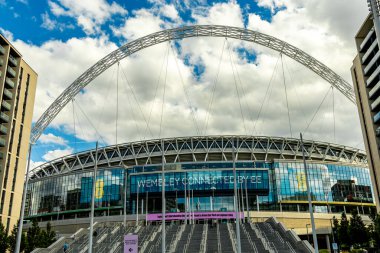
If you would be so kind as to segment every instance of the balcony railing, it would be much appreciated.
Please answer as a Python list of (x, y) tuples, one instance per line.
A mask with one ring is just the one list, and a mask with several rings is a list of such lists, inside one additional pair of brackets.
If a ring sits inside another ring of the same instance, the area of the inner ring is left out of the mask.
[(4, 93), (5, 99), (10, 100), (12, 100), (13, 96), (12, 92), (7, 89), (4, 89)]
[(380, 112), (376, 113), (378, 114), (375, 114), (373, 118), (374, 118), (374, 123), (377, 123), (380, 119)]
[(9, 57), (9, 61), (10, 65), (12, 65), (14, 67), (18, 65), (17, 63), (17, 59), (10, 55)]
[(9, 116), (2, 112), (0, 112), (0, 120), (4, 122), (9, 122)]
[(7, 127), (3, 126), (5, 125), (0, 124), (0, 134), (5, 135), (7, 134)]
[(10, 76), (14, 78), (15, 76), (16, 78), (16, 71), (12, 68), (9, 66), (7, 68), (7, 74), (8, 72)]
[(0, 147), (4, 147), (6, 142), (1, 136), (0, 139)]
[(10, 111), (11, 109), (11, 104), (4, 100), (1, 102), (1, 109), (5, 109), (6, 111)]
[(5, 48), (4, 47), (0, 45), (0, 54), (4, 55), (5, 53)]
[(14, 87), (14, 83), (11, 79), (7, 77), (5, 81), (6, 84), (8, 88), (13, 89)]

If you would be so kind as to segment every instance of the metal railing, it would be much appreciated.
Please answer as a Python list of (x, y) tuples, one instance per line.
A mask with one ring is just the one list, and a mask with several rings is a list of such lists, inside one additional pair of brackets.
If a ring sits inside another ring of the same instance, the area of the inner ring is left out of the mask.
[(218, 252), (222, 252), (221, 247), (220, 232), (219, 228), (219, 224), (217, 224), (217, 236), (218, 248)]
[(202, 239), (200, 249), (200, 253), (206, 253), (207, 238), (208, 232), (208, 224), (204, 224), (203, 227)]
[(190, 243), (191, 238), (194, 231), (195, 226), (193, 223), (190, 231), (190, 232), (188, 236), (187, 241), (184, 247), (183, 252), (184, 253), (186, 253), (188, 247)]
[(237, 253), (237, 245), (235, 233), (233, 230), (233, 228), (231, 228), (231, 224), (229, 223), (227, 223), (227, 227), (230, 239), (232, 243), (234, 253)]
[(247, 238), (249, 243), (254, 251), (254, 252), (259, 253), (257, 248), (255, 244), (253, 242), (247, 230), (246, 229), (246, 228), (243, 224), (242, 229)]

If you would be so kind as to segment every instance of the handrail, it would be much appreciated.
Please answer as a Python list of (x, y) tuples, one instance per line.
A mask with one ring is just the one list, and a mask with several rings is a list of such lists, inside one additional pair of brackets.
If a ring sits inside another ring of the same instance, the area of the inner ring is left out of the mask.
[(268, 239), (265, 234), (263, 234), (257, 224), (251, 223), (251, 227), (254, 231), (259, 239), (260, 239), (263, 244), (265, 249), (269, 251), (270, 253), (274, 253), (274, 250), (272, 249)]
[(292, 253), (296, 253), (296, 252), (292, 246), (287, 240), (286, 243), (288, 247)]
[(174, 239), (174, 245), (171, 245), (171, 249), (170, 249), (169, 253), (174, 253), (176, 248), (178, 244), (178, 242), (182, 236), (183, 233), (185, 229), (186, 225), (179, 225), (179, 232), (177, 228), (177, 231), (175, 238), (174, 236), (175, 241)]
[(229, 233), (230, 239), (233, 243), (232, 242), (233, 246), (233, 249), (234, 253), (237, 253), (237, 248), (236, 250), (237, 244), (235, 234), (235, 233), (231, 227), (230, 223), (227, 223), (227, 228)]
[(183, 252), (184, 253), (186, 252), (190, 242), (190, 240), (194, 231), (195, 225), (193, 224), (192, 223), (192, 227), (187, 239), (187, 241), (184, 247)]
[(220, 234), (219, 225), (217, 222), (217, 236), (218, 248), (218, 252), (222, 252), (221, 247)]
[(242, 229), (245, 234), (247, 238), (249, 243), (253, 249), (255, 251), (253, 252), (259, 253), (254, 243), (253, 243), (251, 238), (249, 234), (244, 225), (242, 225)]
[(202, 239), (201, 244), (200, 251), (201, 253), (205, 253), (206, 251), (207, 236), (208, 234), (208, 224), (204, 224), (203, 227)]

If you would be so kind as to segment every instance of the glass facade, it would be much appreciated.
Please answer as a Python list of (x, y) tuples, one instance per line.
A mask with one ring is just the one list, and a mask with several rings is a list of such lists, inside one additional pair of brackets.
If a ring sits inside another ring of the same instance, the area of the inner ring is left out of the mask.
[[(271, 163), (264, 162), (238, 161), (236, 165), (237, 172), (238, 204), (241, 210), (247, 210), (247, 202), (249, 210), (300, 211), (307, 211), (307, 198), (306, 177), (303, 162), (292, 162), (276, 161)], [(181, 163), (165, 165), (165, 184), (167, 211), (185, 211), (185, 206), (194, 211), (232, 211), (234, 206), (233, 195), (233, 162), (205, 162), (203, 163)], [(125, 193), (127, 213), (133, 213), (140, 212), (161, 212), (161, 165), (148, 165), (129, 168), (99, 168), (95, 185), (95, 208), (98, 215), (118, 214), (122, 214)], [(361, 212), (368, 213), (373, 206), (373, 200), (370, 177), (368, 168), (350, 165), (319, 163), (308, 163), (308, 176), (315, 212), (339, 212), (346, 208), (361, 208)], [(81, 217), (88, 217), (92, 196), (93, 172), (87, 171), (44, 178), (30, 181), (27, 192), (26, 217), (68, 218)], [(136, 199), (140, 199), (138, 209)]]

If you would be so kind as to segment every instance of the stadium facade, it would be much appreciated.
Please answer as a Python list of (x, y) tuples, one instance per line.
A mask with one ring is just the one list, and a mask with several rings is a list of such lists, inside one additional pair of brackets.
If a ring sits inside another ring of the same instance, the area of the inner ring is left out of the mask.
[[(99, 148), (97, 154), (92, 150), (63, 157), (47, 163), (33, 170), (27, 190), (25, 215), (26, 219), (36, 218), (40, 221), (59, 220), (66, 220), (89, 217), (91, 202), (95, 157), (98, 157), (95, 198), (95, 216), (120, 216), (124, 214), (152, 214), (161, 212), (162, 177), (162, 163), (165, 171), (166, 212), (186, 212), (233, 211), (233, 168), (236, 167), (240, 211), (256, 213), (261, 212), (288, 212), (294, 215), (308, 211), (306, 181), (300, 140), (291, 138), (243, 136), (202, 136), (149, 140)], [(304, 141), (308, 174), (314, 211), (326, 214), (348, 212), (355, 208), (360, 214), (368, 214), (375, 211), (372, 188), (366, 155), (363, 151), (345, 146), (315, 141)], [(233, 155), (237, 158), (234, 162)]]

